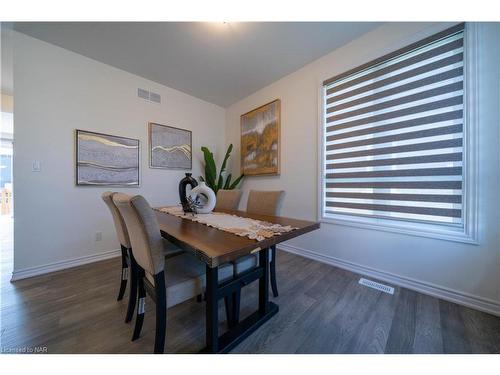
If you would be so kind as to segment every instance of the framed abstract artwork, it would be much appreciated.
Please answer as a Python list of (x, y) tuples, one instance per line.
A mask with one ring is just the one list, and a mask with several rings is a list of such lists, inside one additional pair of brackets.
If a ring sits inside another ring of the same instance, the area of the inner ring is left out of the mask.
[(184, 169), (188, 170), (192, 168), (192, 132), (188, 130), (173, 127), (150, 122), (149, 125), (149, 152), (150, 168), (169, 169)]
[(139, 140), (124, 137), (105, 134), (81, 130), (76, 130), (76, 185), (101, 186), (139, 186)]
[(276, 175), (280, 173), (280, 110), (281, 104), (279, 99), (278, 99), (241, 115), (241, 172), (245, 175)]

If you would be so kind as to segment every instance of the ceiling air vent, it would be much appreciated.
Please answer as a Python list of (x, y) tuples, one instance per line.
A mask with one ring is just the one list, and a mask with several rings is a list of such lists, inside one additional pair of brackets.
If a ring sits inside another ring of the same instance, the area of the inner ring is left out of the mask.
[(161, 103), (161, 97), (160, 95), (156, 93), (150, 92), (150, 101), (157, 103)]
[(138, 97), (143, 99), (148, 100), (150, 99), (150, 95), (149, 91), (139, 88), (137, 93)]
[(149, 102), (160, 103), (161, 103), (161, 95), (144, 89), (138, 88), (137, 92), (137, 96)]

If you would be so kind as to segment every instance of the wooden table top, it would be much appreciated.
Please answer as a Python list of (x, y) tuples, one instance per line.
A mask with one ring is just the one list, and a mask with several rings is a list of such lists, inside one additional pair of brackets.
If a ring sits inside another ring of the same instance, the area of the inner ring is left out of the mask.
[(160, 228), (163, 236), (183, 249), (194, 251), (199, 259), (203, 261), (211, 267), (217, 266), (226, 262), (231, 261), (250, 253), (258, 249), (262, 249), (296, 237), (320, 228), (319, 222), (314, 222), (276, 216), (270, 216), (250, 214), (243, 211), (221, 211), (239, 216), (280, 224), (284, 226), (289, 225), (298, 229), (259, 241), (247, 237), (243, 237), (227, 232), (199, 223), (162, 212), (156, 211), (157, 216)]

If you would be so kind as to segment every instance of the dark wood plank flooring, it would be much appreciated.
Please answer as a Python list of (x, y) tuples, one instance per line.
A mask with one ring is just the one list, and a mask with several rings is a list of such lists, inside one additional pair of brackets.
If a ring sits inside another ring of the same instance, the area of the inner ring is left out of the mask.
[[(279, 313), (235, 349), (232, 353), (500, 353), (500, 318), (398, 287), (392, 296), (357, 284), (360, 275), (278, 250), (278, 281), (280, 295), (276, 300), (280, 307)], [(10, 283), (6, 274), (2, 271), (1, 302), (1, 344), (3, 352), (19, 348), (46, 347), (49, 353), (150, 353), (153, 348), (155, 319), (153, 302), (147, 299), (145, 324), (141, 338), (135, 342), (130, 342), (133, 326), (123, 322), (127, 301), (116, 302), (120, 262), (117, 258), (51, 274)], [(191, 300), (168, 310), (166, 353), (195, 353), (204, 346), (204, 304)], [(257, 285), (251, 285), (244, 289), (242, 300), (242, 316), (249, 314), (257, 304)], [(220, 303), (220, 331), (226, 330), (224, 310)]]

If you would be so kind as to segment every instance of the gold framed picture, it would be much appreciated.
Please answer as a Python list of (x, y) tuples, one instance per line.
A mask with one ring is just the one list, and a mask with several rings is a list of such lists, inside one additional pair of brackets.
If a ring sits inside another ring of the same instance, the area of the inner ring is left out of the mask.
[(277, 99), (242, 115), (241, 116), (241, 170), (244, 175), (276, 175), (280, 173), (280, 119), (281, 104), (280, 99)]

